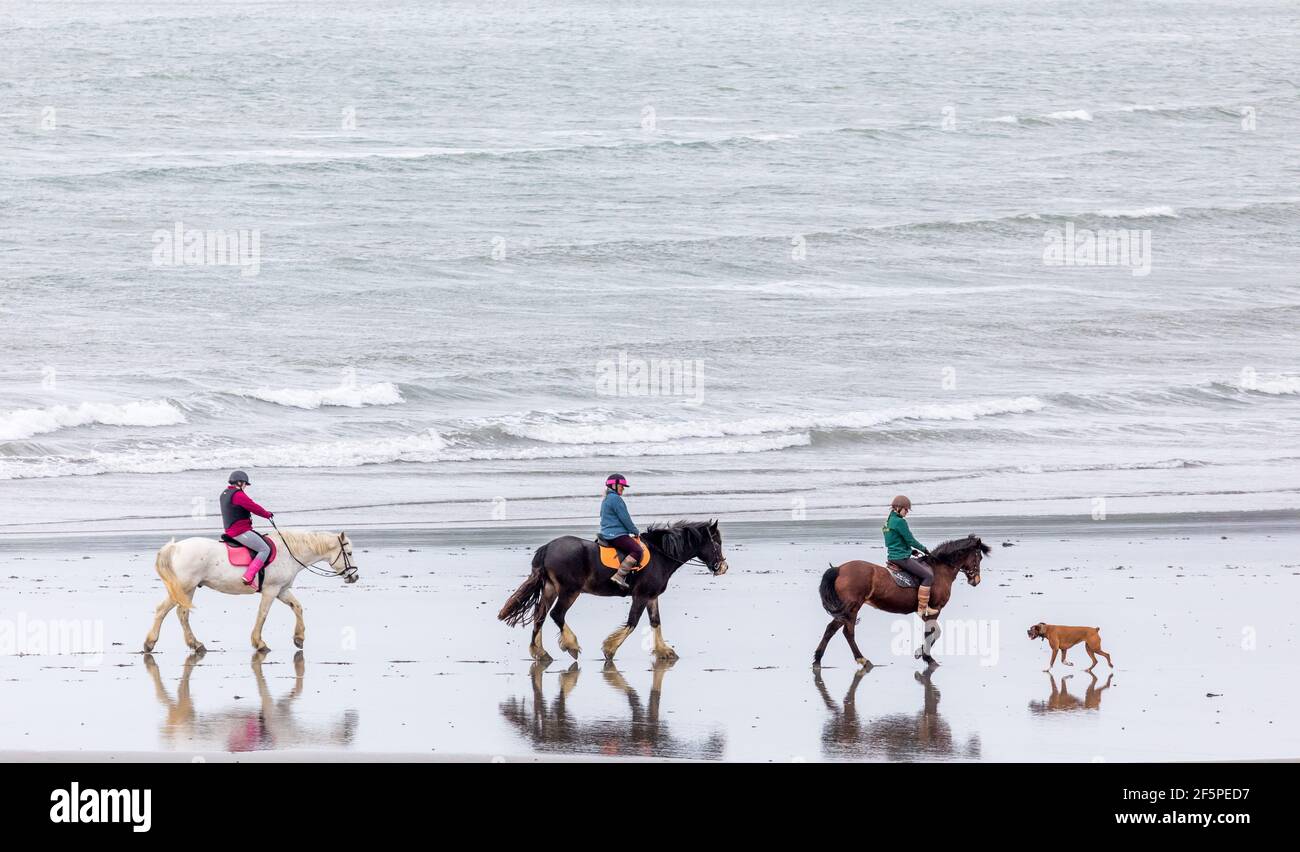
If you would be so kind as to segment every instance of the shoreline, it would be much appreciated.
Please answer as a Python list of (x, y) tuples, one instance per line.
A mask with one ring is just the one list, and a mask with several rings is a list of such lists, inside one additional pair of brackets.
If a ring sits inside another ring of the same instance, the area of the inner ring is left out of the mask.
[[(1084, 515), (1045, 515), (1010, 518), (1006, 516), (929, 516), (915, 519), (928, 538), (937, 541), (974, 532), (996, 547), (1002, 540), (1060, 535), (1111, 535), (1153, 532), (1168, 534), (1182, 532), (1203, 534), (1208, 526), (1244, 533), (1290, 533), (1300, 529), (1300, 512), (1285, 510), (1261, 511), (1109, 514), (1103, 521)], [(539, 544), (559, 535), (594, 535), (594, 522), (588, 522), (583, 530), (558, 524), (452, 524), (443, 525), (414, 523), (380, 527), (360, 523), (345, 526), (368, 547), (383, 548), (408, 545), (449, 546), (471, 539), (476, 546), (520, 546)], [(0, 532), (0, 543), (13, 548), (42, 552), (67, 550), (72, 543), (97, 552), (137, 549), (143, 537), (219, 537), (219, 531), (209, 526), (183, 529), (152, 528), (94, 531)], [(876, 531), (871, 517), (768, 521), (756, 520), (731, 520), (720, 518), (727, 542), (762, 542), (825, 536), (874, 539)], [(317, 529), (310, 525), (286, 524), (285, 529)]]

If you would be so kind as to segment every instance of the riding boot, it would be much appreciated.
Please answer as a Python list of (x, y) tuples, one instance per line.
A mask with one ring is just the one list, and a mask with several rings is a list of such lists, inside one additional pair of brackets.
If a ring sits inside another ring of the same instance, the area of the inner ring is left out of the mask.
[(256, 577), (263, 564), (261, 558), (253, 558), (243, 576), (243, 583), (252, 587), (254, 591), (260, 591), (256, 581)]
[(625, 557), (616, 573), (610, 578), (614, 583), (625, 589), (630, 588), (626, 578), (630, 570), (636, 567), (638, 560), (632, 555)]
[(939, 611), (929, 607), (929, 603), (931, 587), (927, 586), (920, 586), (918, 589), (918, 615), (924, 619), (930, 618), (938, 615)]

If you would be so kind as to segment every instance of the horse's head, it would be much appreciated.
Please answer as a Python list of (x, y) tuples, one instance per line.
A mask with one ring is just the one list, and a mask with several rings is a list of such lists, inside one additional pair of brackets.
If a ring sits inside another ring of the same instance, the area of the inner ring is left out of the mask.
[(726, 573), (729, 567), (722, 549), (722, 538), (717, 519), (708, 523), (704, 530), (707, 535), (706, 539), (702, 542), (700, 557), (713, 575), (717, 576)]
[(713, 575), (725, 574), (729, 567), (722, 549), (722, 539), (717, 520), (707, 522), (694, 522), (680, 521), (667, 525), (653, 525), (646, 530), (643, 536), (655, 548), (666, 556), (680, 564), (699, 558)]
[(345, 532), (341, 532), (338, 537), (338, 543), (339, 555), (330, 563), (336, 572), (344, 578), (345, 583), (350, 584), (355, 583), (359, 578), (359, 568), (353, 560), (353, 552), (352, 543)]
[(991, 552), (991, 548), (974, 535), (971, 534), (964, 538), (945, 542), (932, 550), (930, 554), (931, 560), (948, 566), (964, 574), (969, 584), (973, 587), (978, 585), (981, 579), (980, 570), (983, 557)]

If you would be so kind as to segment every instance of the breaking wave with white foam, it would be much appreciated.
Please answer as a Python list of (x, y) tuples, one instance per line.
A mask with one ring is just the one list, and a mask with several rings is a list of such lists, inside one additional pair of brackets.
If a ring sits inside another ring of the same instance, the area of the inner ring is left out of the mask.
[(42, 408), (11, 410), (0, 415), (0, 441), (21, 440), (66, 429), (92, 425), (157, 427), (186, 423), (186, 417), (182, 411), (166, 400), (152, 400), (124, 403), (85, 402), (75, 405), (58, 405)]

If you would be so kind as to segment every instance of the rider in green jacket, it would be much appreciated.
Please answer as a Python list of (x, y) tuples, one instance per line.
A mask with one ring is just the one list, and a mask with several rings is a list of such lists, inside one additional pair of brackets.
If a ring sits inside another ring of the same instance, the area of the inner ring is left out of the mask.
[(920, 584), (918, 591), (918, 614), (924, 619), (937, 615), (938, 611), (929, 607), (930, 592), (934, 577), (933, 571), (926, 563), (912, 555), (914, 551), (927, 555), (929, 550), (913, 536), (906, 520), (911, 508), (911, 500), (902, 494), (892, 500), (890, 513), (882, 529), (887, 550), (887, 560), (896, 567), (917, 578)]

